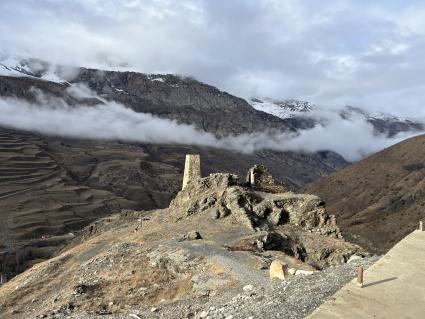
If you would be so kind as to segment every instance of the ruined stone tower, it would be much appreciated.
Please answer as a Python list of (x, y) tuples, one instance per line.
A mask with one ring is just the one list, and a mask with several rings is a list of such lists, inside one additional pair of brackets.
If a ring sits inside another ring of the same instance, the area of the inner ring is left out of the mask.
[(184, 172), (182, 189), (186, 188), (185, 187), (190, 181), (195, 180), (201, 178), (200, 161), (200, 155), (194, 155), (188, 154), (186, 156)]
[(250, 168), (247, 174), (246, 181), (248, 185), (255, 189), (272, 193), (284, 193), (290, 191), (288, 187), (282, 183), (274, 179), (271, 173), (265, 165), (257, 164)]

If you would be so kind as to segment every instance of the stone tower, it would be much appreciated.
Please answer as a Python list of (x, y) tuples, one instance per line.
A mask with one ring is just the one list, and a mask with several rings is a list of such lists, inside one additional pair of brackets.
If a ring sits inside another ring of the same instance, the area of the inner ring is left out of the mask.
[(187, 154), (189, 155), (186, 155), (184, 172), (182, 189), (186, 188), (185, 187), (190, 181), (195, 180), (201, 178), (200, 161), (200, 155), (193, 155)]

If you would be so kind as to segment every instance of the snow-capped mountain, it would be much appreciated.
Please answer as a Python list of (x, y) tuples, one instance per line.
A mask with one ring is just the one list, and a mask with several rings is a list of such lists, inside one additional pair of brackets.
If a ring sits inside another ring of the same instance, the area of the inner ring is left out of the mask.
[[(84, 68), (68, 67), (57, 65), (35, 58), (25, 57), (0, 49), (0, 76), (19, 77), (26, 77), (63, 84), (67, 84), (82, 82), (94, 84), (93, 75), (85, 76)], [(281, 126), (277, 123), (283, 120), (281, 128), (289, 125), (296, 130), (310, 128), (321, 120), (320, 116), (321, 108), (312, 103), (293, 99), (281, 100), (266, 98), (252, 98), (248, 101), (252, 108), (246, 103), (238, 103), (239, 111), (246, 111), (246, 117), (253, 112), (260, 111), (267, 113), (268, 124), (264, 124), (264, 128), (270, 128), (270, 126)], [(391, 136), (404, 131), (424, 131), (423, 120), (400, 118), (381, 113), (370, 113), (358, 107), (347, 106), (334, 111), (343, 119), (352, 118), (360, 116), (373, 125), (377, 133), (381, 133)], [(201, 84), (189, 78), (182, 78), (177, 76), (161, 74), (140, 74), (141, 78), (151, 83), (147, 85), (160, 90), (176, 89), (183, 85), (189, 88), (196, 87)], [(111, 75), (101, 87), (91, 87), (91, 89), (99, 89), (98, 95), (102, 96), (109, 86), (111, 91), (116, 92), (120, 95), (129, 95), (128, 89), (124, 88), (120, 72), (109, 71)], [(205, 122), (202, 118), (200, 128), (206, 130)], [(230, 132), (235, 134), (233, 124)], [(192, 112), (189, 117), (194, 117)], [(186, 117), (183, 122), (187, 121)]]
[(323, 109), (309, 102), (291, 99), (287, 100), (279, 100), (268, 98), (252, 98), (248, 101), (254, 109), (268, 113), (283, 119), (293, 118), (294, 119), (301, 117), (311, 119), (316, 122), (320, 122), (320, 111), (333, 112), (337, 113), (342, 119), (349, 119), (361, 117), (373, 125), (377, 133), (381, 133), (391, 137), (401, 132), (412, 131), (423, 131), (425, 127), (423, 119), (409, 119), (379, 112), (371, 113), (359, 107), (347, 106), (334, 110)]
[(0, 50), (0, 75), (5, 76), (28, 77), (33, 77), (44, 80), (54, 82), (65, 83), (67, 82), (64, 78), (66, 71), (64, 67), (59, 67), (42, 60), (34, 58), (26, 58), (15, 54), (11, 54), (4, 50)]
[(311, 110), (315, 109), (315, 106), (309, 102), (292, 99), (284, 100), (278, 100), (267, 98), (250, 98), (249, 103), (257, 110), (262, 111), (273, 115), (283, 119), (294, 117), (301, 115), (306, 112), (310, 112)]

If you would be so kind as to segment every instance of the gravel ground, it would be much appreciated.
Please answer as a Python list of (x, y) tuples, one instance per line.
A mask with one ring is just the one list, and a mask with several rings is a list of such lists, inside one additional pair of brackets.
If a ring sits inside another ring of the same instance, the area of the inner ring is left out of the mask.
[(328, 268), (323, 271), (317, 272), (311, 275), (296, 276), (284, 281), (271, 283), (268, 287), (256, 286), (250, 284), (227, 291), (219, 295), (181, 301), (171, 304), (161, 306), (147, 310), (131, 309), (127, 315), (93, 315), (78, 313), (72, 313), (72, 310), (62, 310), (48, 316), (45, 318), (71, 318), (88, 319), (101, 318), (110, 319), (133, 318), (167, 318), (243, 319), (266, 318), (280, 318), (293, 319), (304, 318), (342, 287), (356, 276), (356, 267), (363, 265), (366, 269), (380, 258), (375, 256), (354, 261), (348, 264)]

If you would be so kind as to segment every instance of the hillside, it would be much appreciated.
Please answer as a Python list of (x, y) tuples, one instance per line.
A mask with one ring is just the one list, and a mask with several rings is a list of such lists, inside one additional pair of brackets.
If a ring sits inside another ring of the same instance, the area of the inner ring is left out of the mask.
[(62, 246), (73, 237), (69, 233), (79, 230), (94, 220), (121, 209), (142, 209), (146, 210), (166, 207), (181, 187), (184, 156), (188, 153), (200, 153), (203, 160), (202, 170), (205, 175), (215, 171), (227, 171), (238, 174), (244, 174), (245, 170), (257, 162), (266, 163), (279, 179), (284, 181), (293, 189), (298, 189), (307, 182), (329, 174), (347, 164), (343, 159), (326, 152), (309, 155), (263, 151), (250, 155), (204, 147), (177, 145), (145, 144), (95, 140), (71, 139), (44, 136), (32, 133), (0, 128), (0, 218), (2, 222), (0, 226), (0, 252), (5, 247), (13, 251), (6, 265), (6, 271), (11, 274), (22, 271), (35, 262), (51, 257), (57, 248)]
[[(84, 138), (76, 139), (48, 136), (2, 127), (1, 131), (0, 150), (0, 216), (4, 221), (1, 232), (3, 245), (14, 251), (18, 258), (10, 254), (6, 266), (8, 273), (20, 272), (35, 262), (51, 257), (57, 248), (62, 246), (72, 237), (72, 233), (93, 221), (120, 209), (153, 209), (166, 207), (181, 186), (181, 174), (183, 159), (186, 153), (200, 153), (203, 159), (203, 173), (207, 174), (213, 171), (227, 171), (239, 174), (255, 163), (264, 163), (282, 180), (295, 190), (309, 182), (346, 166), (347, 162), (337, 154), (325, 151), (312, 154), (290, 152), (260, 151), (253, 154), (244, 154), (212, 148), (182, 145), (135, 143), (120, 141), (90, 140)], [(34, 107), (42, 107), (44, 103), (66, 103), (69, 107), (102, 105), (106, 101), (116, 101), (137, 112), (149, 113), (159, 117), (193, 125), (201, 131), (211, 133), (218, 137), (274, 129), (294, 131), (309, 124), (307, 120), (284, 120), (254, 109), (244, 100), (193, 79), (171, 75), (152, 75), (130, 72), (117, 72), (74, 68), (70, 79), (64, 73), (45, 62), (31, 59), (23, 61), (9, 61), (11, 65), (2, 64), (0, 71), (0, 96), (34, 103)], [(81, 96), (71, 93), (69, 89), (73, 85), (85, 85), (95, 92), (93, 96)]]
[[(339, 155), (330, 151), (312, 153), (292, 152), (281, 152), (265, 150), (247, 154), (207, 147), (163, 144), (133, 143), (122, 141), (88, 140), (84, 138), (74, 139), (41, 135), (2, 127), (0, 145), (0, 217), (4, 219), (2, 234), (4, 246), (11, 248), (19, 258), (10, 255), (6, 267), (12, 274), (22, 271), (35, 262), (51, 257), (55, 251), (73, 237), (73, 233), (95, 220), (122, 208), (129, 209), (154, 209), (166, 207), (180, 188), (183, 158), (186, 153), (199, 153), (203, 158), (203, 174), (226, 171), (240, 175), (249, 167), (256, 163), (266, 164), (277, 178), (296, 190), (313, 181), (345, 167), (348, 163)], [(51, 70), (32, 73), (27, 64), (22, 64), (18, 70), (8, 68), (8, 76), (0, 76), (0, 97), (35, 102), (34, 107), (43, 107), (43, 101), (64, 102), (69, 108), (82, 105), (89, 107), (115, 101), (134, 111), (152, 114), (158, 117), (192, 125), (201, 131), (211, 133), (218, 137), (271, 130), (294, 132), (311, 126), (314, 121), (301, 118), (280, 118), (252, 108), (246, 101), (191, 78), (172, 75), (149, 75), (140, 73), (105, 71), (80, 68), (67, 80)], [(93, 89), (92, 96), (71, 94), (70, 87), (83, 85)]]
[(420, 219), (425, 220), (425, 199), (424, 195), (425, 183), (425, 134), (404, 141), (386, 149), (331, 175), (309, 184), (304, 190), (309, 193), (317, 194), (325, 200), (329, 211), (336, 215), (340, 226), (345, 237), (372, 252), (385, 252), (417, 226)]
[[(227, 316), (211, 315), (220, 318), (232, 315), (238, 318), (243, 308), (244, 316), (267, 312), (269, 317), (280, 317), (281, 301), (288, 305), (284, 311), (296, 319), (309, 312), (351, 277), (353, 268), (344, 264), (354, 259), (363, 263), (362, 258), (369, 254), (342, 238), (334, 217), (328, 214), (322, 201), (317, 196), (288, 192), (287, 187), (274, 179), (265, 167), (258, 165), (252, 171), (256, 181), (246, 182), (234, 174), (216, 173), (203, 178), (195, 177), (177, 195), (166, 209), (144, 212), (127, 210), (99, 221), (86, 228), (62, 254), (50, 260), (36, 265), (0, 287), (0, 318), (62, 318), (66, 317), (85, 318), (88, 313), (96, 317), (109, 314), (113, 319), (136, 314), (142, 317), (181, 318), (206, 318), (201, 314), (207, 302), (217, 306), (205, 309), (212, 312), (223, 302), (236, 301), (221, 311)], [(286, 300), (280, 293), (282, 286), (292, 282), (293, 289), (309, 281), (307, 297), (302, 297), (304, 306), (299, 306), (299, 299)], [(278, 264), (285, 281), (270, 280), (269, 269), (272, 263)], [(321, 272), (330, 266), (338, 266), (331, 272)], [(247, 294), (247, 298), (240, 298), (241, 290)], [(258, 297), (256, 306), (251, 303)]]

